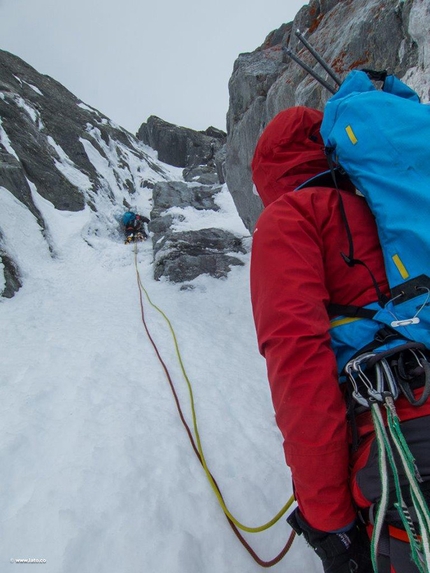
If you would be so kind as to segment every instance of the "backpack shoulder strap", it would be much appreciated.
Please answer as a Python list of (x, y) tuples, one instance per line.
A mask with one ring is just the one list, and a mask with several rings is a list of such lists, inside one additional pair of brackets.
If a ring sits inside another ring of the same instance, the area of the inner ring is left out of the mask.
[(377, 312), (378, 311), (367, 308), (351, 305), (343, 305), (334, 303), (330, 303), (327, 308), (329, 315), (334, 316), (345, 316), (351, 318), (362, 318), (373, 319)]

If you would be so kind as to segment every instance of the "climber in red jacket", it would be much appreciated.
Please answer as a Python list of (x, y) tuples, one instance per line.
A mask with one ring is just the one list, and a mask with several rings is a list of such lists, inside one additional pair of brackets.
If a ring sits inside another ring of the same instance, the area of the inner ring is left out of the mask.
[[(381, 291), (389, 297), (389, 290), (375, 223), (364, 198), (358, 195), (348, 180), (340, 180), (340, 189), (315, 183), (295, 192), (303, 183), (329, 169), (319, 130), (323, 113), (304, 107), (295, 107), (283, 111), (268, 124), (258, 141), (252, 163), (253, 181), (265, 207), (254, 230), (251, 264), (251, 296), (260, 352), (265, 357), (277, 423), (283, 435), (286, 460), (291, 470), (298, 508), (290, 520), (314, 548), (323, 561), (324, 571), (332, 573), (372, 573), (369, 540), (357, 516), (358, 507), (365, 508), (377, 501), (379, 488), (372, 499), (378, 468), (372, 456), (373, 430), (365, 413), (357, 424), (360, 441), (358, 450), (353, 456), (347, 418), (343, 384), (339, 383), (336, 358), (331, 346), (329, 303), (363, 306), (375, 300), (375, 289), (367, 269), (362, 264), (349, 268), (340, 254), (348, 251), (348, 238), (339, 198), (340, 193), (354, 243), (355, 255), (371, 269)], [(430, 400), (418, 412), (399, 397), (398, 410), (404, 414), (403, 421), (423, 416), (429, 432)], [(414, 565), (396, 565), (391, 550), (383, 563), (388, 564), (388, 572), (407, 573), (418, 571)], [(416, 455), (430, 461), (430, 451), (427, 443)], [(430, 481), (430, 468), (423, 472)]]

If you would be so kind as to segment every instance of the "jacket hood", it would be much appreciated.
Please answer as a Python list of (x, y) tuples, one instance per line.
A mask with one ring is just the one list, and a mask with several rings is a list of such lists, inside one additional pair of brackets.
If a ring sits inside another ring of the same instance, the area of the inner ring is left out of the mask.
[(329, 169), (328, 163), (324, 151), (324, 144), (320, 134), (320, 127), (323, 116), (321, 111), (301, 106), (285, 109), (273, 118), (263, 132), (258, 141), (251, 164), (253, 181), (265, 207), (287, 192), (293, 191), (307, 180)]

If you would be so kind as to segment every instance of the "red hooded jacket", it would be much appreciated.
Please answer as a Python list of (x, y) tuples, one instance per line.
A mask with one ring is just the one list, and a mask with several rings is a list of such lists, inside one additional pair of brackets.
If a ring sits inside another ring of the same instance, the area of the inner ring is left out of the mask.
[[(375, 290), (367, 270), (363, 266), (347, 267), (340, 253), (348, 253), (348, 239), (340, 208), (338, 190), (326, 187), (310, 187), (295, 191), (299, 185), (328, 168), (319, 131), (322, 113), (302, 106), (281, 111), (267, 126), (257, 144), (252, 164), (253, 179), (265, 207), (254, 232), (251, 265), (251, 296), (260, 352), (265, 356), (277, 423), (283, 435), (286, 460), (291, 469), (299, 508), (312, 527), (325, 531), (333, 531), (349, 525), (356, 517), (350, 490), (349, 451), (345, 404), (342, 389), (338, 381), (336, 360), (330, 344), (330, 326), (327, 308), (329, 303), (364, 305), (375, 300)], [(389, 293), (374, 219), (364, 199), (350, 189), (341, 192), (354, 243), (355, 256), (368, 265), (384, 293)]]

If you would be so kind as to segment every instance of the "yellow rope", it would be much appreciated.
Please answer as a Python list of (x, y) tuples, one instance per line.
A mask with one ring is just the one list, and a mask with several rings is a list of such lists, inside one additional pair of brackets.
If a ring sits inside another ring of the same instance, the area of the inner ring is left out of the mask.
[(189, 394), (192, 414), (193, 426), (195, 434), (197, 446), (205, 473), (221, 507), (227, 517), (241, 530), (251, 533), (261, 532), (270, 528), (284, 515), (294, 502), (294, 493), (283, 507), (270, 521), (263, 525), (256, 527), (249, 527), (239, 522), (231, 513), (227, 507), (213, 479), (210, 471), (207, 465), (200, 438), (197, 421), (197, 417), (195, 409), (195, 403), (192, 385), (189, 379), (184, 366), (176, 335), (170, 320), (167, 316), (151, 299), (141, 280), (137, 262), (137, 244), (135, 244), (135, 265), (139, 286), (144, 293), (149, 303), (164, 319), (167, 323), (173, 339), (177, 357), (182, 373), (187, 385)]

